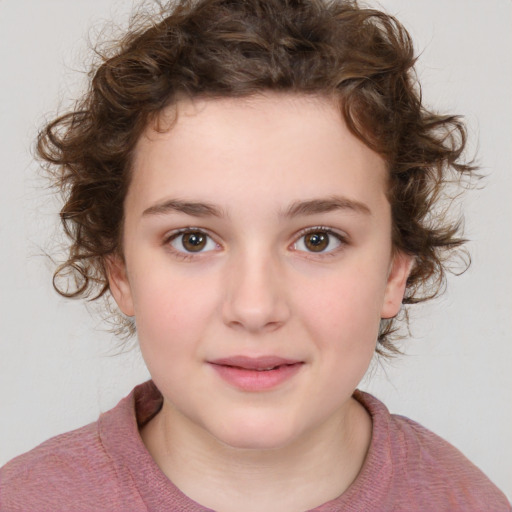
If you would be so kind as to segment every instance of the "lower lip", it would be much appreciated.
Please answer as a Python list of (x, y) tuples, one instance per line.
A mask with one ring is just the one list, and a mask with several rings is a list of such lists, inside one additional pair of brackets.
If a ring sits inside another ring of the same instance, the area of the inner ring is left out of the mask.
[(221, 378), (233, 386), (244, 391), (264, 391), (273, 389), (291, 378), (300, 371), (303, 363), (294, 363), (296, 364), (283, 365), (271, 370), (265, 370), (259, 371), (224, 365), (211, 364), (212, 368), (219, 374)]

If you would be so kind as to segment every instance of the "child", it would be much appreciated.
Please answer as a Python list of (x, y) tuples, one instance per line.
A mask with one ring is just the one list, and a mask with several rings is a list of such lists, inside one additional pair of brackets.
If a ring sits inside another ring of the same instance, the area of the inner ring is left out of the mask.
[[(380, 401), (356, 389), (375, 352), (395, 352), (393, 337), (401, 307), (434, 296), (443, 280), (445, 255), (463, 244), (457, 225), (435, 211), (447, 182), (472, 176), (474, 168), (463, 160), (465, 129), (458, 117), (436, 115), (422, 106), (412, 73), (414, 57), (408, 34), (393, 18), (348, 2), (269, 0), (179, 2), (161, 21), (142, 31), (128, 33), (113, 56), (95, 72), (90, 90), (75, 110), (51, 122), (39, 135), (38, 153), (47, 162), (66, 198), (61, 217), (71, 241), (68, 260), (56, 272), (55, 284), (65, 296), (113, 297), (124, 316), (120, 321), (126, 332), (135, 332), (153, 381), (143, 384), (95, 423), (47, 442), (1, 468), (1, 510), (216, 510), (220, 511), (387, 510), (511, 510), (506, 499), (482, 473), (450, 445), (411, 420), (391, 415)], [(66, 274), (74, 288), (61, 287)]]

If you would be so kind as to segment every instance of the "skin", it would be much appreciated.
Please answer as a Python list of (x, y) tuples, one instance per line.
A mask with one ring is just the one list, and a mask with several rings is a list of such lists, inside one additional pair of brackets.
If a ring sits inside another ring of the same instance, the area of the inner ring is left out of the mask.
[[(123, 257), (109, 259), (111, 291), (124, 314), (135, 317), (141, 350), (152, 377), (165, 398), (162, 410), (141, 430), (143, 441), (161, 469), (185, 494), (205, 506), (222, 511), (297, 511), (315, 507), (344, 493), (361, 469), (371, 438), (371, 419), (362, 406), (351, 397), (373, 358), (380, 319), (392, 317), (399, 311), (411, 262), (408, 256), (393, 251), (391, 240), (391, 215), (386, 193), (386, 165), (383, 159), (350, 133), (334, 103), (325, 98), (284, 94), (267, 94), (249, 98), (184, 101), (166, 114), (177, 117), (168, 130), (158, 132), (150, 125), (136, 147), (132, 181), (125, 202)], [(277, 387), (264, 391), (244, 391), (221, 379), (210, 363), (214, 359), (236, 355), (257, 356), (274, 355), (302, 361), (299, 371)], [(185, 250), (181, 229), (204, 233), (206, 244), (199, 253)], [(320, 252), (312, 251), (304, 229), (327, 238), (329, 244)]]

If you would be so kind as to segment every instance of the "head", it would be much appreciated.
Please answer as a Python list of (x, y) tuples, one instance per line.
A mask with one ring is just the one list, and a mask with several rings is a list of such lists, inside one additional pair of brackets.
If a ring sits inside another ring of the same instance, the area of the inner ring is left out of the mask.
[[(390, 211), (389, 243), (393, 255), (407, 255), (409, 263), (402, 304), (411, 304), (436, 296), (444, 281), (446, 256), (462, 244), (458, 223), (443, 216), (436, 209), (446, 184), (472, 172), (472, 167), (460, 160), (465, 144), (465, 130), (458, 117), (435, 114), (424, 107), (413, 69), (415, 58), (412, 43), (405, 29), (393, 18), (378, 11), (362, 8), (352, 1), (229, 0), (179, 1), (161, 10), (160, 20), (127, 32), (93, 73), (89, 89), (75, 109), (50, 123), (39, 135), (38, 152), (48, 163), (66, 199), (60, 216), (71, 241), (68, 260), (56, 271), (54, 282), (61, 294), (71, 297), (109, 297), (109, 261), (123, 261), (126, 242), (123, 238), (127, 205), (142, 139), (149, 130), (165, 134), (180, 124), (180, 105), (202, 102), (257, 98), (263, 96), (312, 98), (308, 105), (328, 105), (337, 111), (348, 132), (381, 159), (384, 167), (383, 187)], [(378, 352), (393, 352), (398, 309), (393, 314), (382, 315), (377, 340)], [(129, 318), (119, 320), (126, 331), (135, 329)]]

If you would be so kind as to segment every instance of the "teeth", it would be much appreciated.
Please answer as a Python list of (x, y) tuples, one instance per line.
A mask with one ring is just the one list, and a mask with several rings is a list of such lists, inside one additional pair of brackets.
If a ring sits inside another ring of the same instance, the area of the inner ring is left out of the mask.
[(267, 371), (272, 370), (276, 368), (278, 368), (278, 366), (276, 366), (272, 367), (259, 369), (256, 371)]

